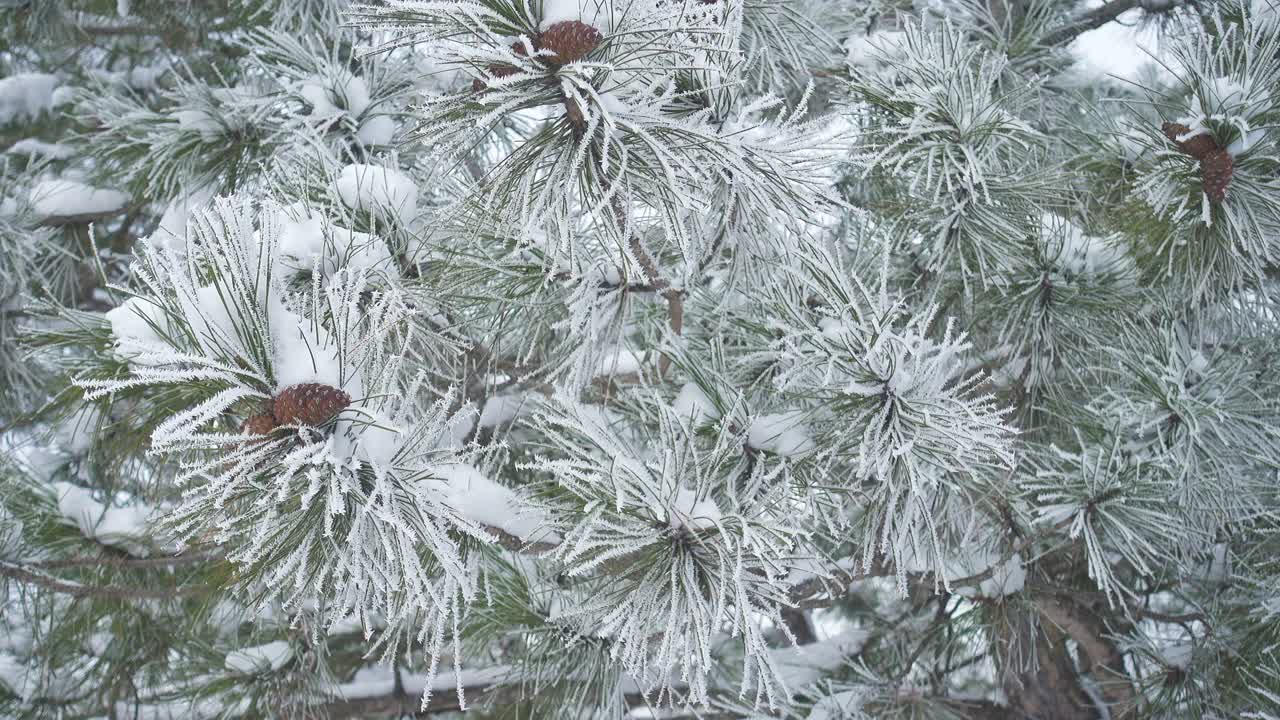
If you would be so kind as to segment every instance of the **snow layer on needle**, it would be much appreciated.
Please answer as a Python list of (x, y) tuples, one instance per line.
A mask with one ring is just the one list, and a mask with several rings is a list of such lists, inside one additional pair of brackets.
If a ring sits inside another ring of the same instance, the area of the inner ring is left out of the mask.
[(595, 28), (603, 33), (609, 32), (611, 28), (610, 9), (610, 0), (543, 0), (543, 15), (540, 29), (545, 29), (559, 22), (572, 21), (580, 21)]
[(24, 138), (11, 145), (5, 152), (9, 154), (25, 155), (53, 160), (64, 160), (70, 158), (73, 154), (72, 148), (65, 145), (46, 142), (36, 138)]
[(692, 425), (696, 426), (706, 423), (714, 422), (720, 418), (720, 414), (711, 400), (701, 388), (694, 383), (690, 382), (684, 384), (673, 402), (673, 408), (681, 419), (688, 419)]
[(337, 191), (343, 203), (353, 210), (377, 213), (405, 225), (416, 216), (419, 190), (415, 182), (407, 175), (396, 169), (366, 164), (352, 164), (344, 167), (337, 180)]
[(216, 190), (212, 187), (203, 187), (195, 190), (170, 202), (163, 213), (156, 230), (148, 240), (153, 244), (179, 254), (185, 254), (190, 231), (190, 225), (194, 211), (207, 205), (214, 197)]
[(285, 208), (280, 225), (281, 231), (279, 249), (284, 266), (300, 271), (308, 271), (317, 267), (325, 277), (331, 276), (340, 268), (365, 270), (388, 266), (393, 259), (384, 240), (371, 234), (354, 231), (331, 224), (321, 216), (314, 215), (300, 202)]
[(753, 448), (784, 456), (792, 456), (810, 452), (815, 448), (815, 444), (802, 420), (804, 414), (801, 410), (761, 416), (753, 421), (748, 430), (748, 445)]
[(90, 491), (60, 480), (52, 485), (58, 504), (59, 513), (72, 525), (76, 526), (86, 538), (113, 547), (118, 547), (140, 557), (147, 555), (141, 539), (147, 535), (148, 520), (152, 513), (151, 508), (142, 505), (123, 508), (108, 507), (94, 499)]
[(677, 488), (674, 497), (669, 500), (665, 506), (659, 505), (653, 507), (652, 511), (657, 519), (667, 521), (673, 530), (706, 530), (716, 528), (723, 516), (721, 510), (711, 498), (698, 499), (697, 492), (682, 486)]
[(370, 105), (371, 99), (368, 85), (364, 79), (349, 72), (344, 72), (338, 77), (330, 78), (314, 77), (300, 84), (298, 92), (312, 107), (312, 115), (319, 116), (336, 115), (346, 113), (357, 116), (363, 113)]
[(226, 668), (233, 672), (247, 675), (263, 673), (278, 670), (293, 658), (294, 653), (291, 647), (287, 642), (278, 640), (261, 645), (233, 651), (226, 655), (224, 663)]
[(779, 666), (781, 679), (789, 689), (796, 690), (819, 680), (824, 676), (840, 668), (846, 660), (861, 650), (868, 636), (866, 630), (856, 629), (849, 629), (829, 639), (806, 645), (778, 649), (771, 652), (774, 662)]
[(273, 344), (274, 368), (277, 383), (276, 392), (290, 386), (305, 383), (317, 383), (344, 389), (354, 397), (359, 397), (358, 378), (351, 376), (345, 385), (342, 380), (341, 364), (337, 343), (324, 328), (294, 313), (277, 300), (270, 306), (270, 320)]
[(358, 141), (367, 146), (389, 145), (394, 138), (397, 127), (395, 121), (387, 115), (376, 115), (365, 119), (356, 135)]
[(53, 107), (53, 94), (59, 83), (58, 77), (50, 74), (36, 73), (23, 73), (0, 79), (0, 125), (18, 121), (34, 120)]
[(482, 526), (497, 529), (522, 540), (535, 540), (547, 542), (559, 542), (559, 536), (548, 530), (540, 530), (546, 522), (541, 513), (522, 506), (522, 502), (514, 492), (488, 478), (473, 466), (462, 463), (438, 464), (432, 468), (433, 479), (427, 482), (443, 483), (445, 502), (463, 517)]
[(83, 216), (106, 215), (123, 209), (128, 202), (130, 196), (120, 191), (96, 188), (74, 180), (64, 179), (39, 181), (32, 189), (30, 196), (31, 204), (35, 214), (45, 219), (62, 218)]

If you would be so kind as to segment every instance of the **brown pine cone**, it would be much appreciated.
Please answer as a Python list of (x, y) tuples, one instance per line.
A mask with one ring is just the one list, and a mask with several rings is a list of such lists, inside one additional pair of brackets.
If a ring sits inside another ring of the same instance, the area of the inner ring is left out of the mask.
[(1203, 157), (1200, 162), (1200, 166), (1203, 189), (1212, 202), (1222, 202), (1233, 176), (1233, 157), (1225, 150), (1218, 150)]
[(577, 20), (556, 22), (540, 34), (538, 41), (538, 49), (550, 51), (553, 55), (545, 59), (553, 65), (563, 65), (582, 59), (597, 47), (602, 39), (601, 33), (593, 27)]
[(278, 426), (275, 417), (271, 414), (267, 413), (263, 413), (252, 416), (245, 420), (242, 426), (242, 432), (249, 435), (256, 436), (262, 436), (269, 435)]
[(281, 425), (303, 425), (315, 427), (325, 424), (350, 404), (351, 398), (347, 393), (337, 388), (317, 383), (305, 383), (287, 387), (274, 397), (273, 410), (275, 418)]
[(1184, 141), (1178, 141), (1178, 137), (1190, 133), (1191, 129), (1184, 125), (1172, 122), (1164, 122), (1162, 126), (1162, 131), (1178, 148), (1182, 152), (1198, 160), (1202, 160), (1207, 155), (1219, 149), (1218, 145), (1211, 135), (1206, 133), (1194, 136)]

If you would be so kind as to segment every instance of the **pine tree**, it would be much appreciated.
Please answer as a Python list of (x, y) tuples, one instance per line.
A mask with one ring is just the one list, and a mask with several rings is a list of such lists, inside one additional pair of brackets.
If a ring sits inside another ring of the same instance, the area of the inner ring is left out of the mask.
[[(501, 718), (1251, 718), (1280, 719), (1280, 11), (1268, 0), (697, 0), (222, 0), (0, 0), (0, 716), (19, 718), (342, 718), (475, 716)], [(1069, 48), (1083, 32), (1134, 21), (1158, 33), (1160, 71), (1119, 83), (1082, 72)]]

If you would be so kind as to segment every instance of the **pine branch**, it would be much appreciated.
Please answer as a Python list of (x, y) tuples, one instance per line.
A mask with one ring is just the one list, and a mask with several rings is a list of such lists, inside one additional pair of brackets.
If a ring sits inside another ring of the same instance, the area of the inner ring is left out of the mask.
[(171, 600), (204, 594), (211, 589), (202, 585), (160, 590), (111, 585), (95, 586), (68, 582), (30, 570), (22, 565), (0, 561), (0, 575), (16, 581), (41, 587), (58, 593), (80, 598), (90, 598), (114, 600)]
[(45, 569), (60, 569), (84, 567), (107, 567), (131, 569), (148, 569), (174, 567), (221, 559), (221, 553), (210, 550), (171, 556), (140, 558), (123, 555), (106, 554), (95, 557), (88, 556), (64, 558), (26, 563), (26, 567)]
[(1045, 36), (1041, 41), (1043, 45), (1050, 47), (1068, 44), (1081, 34), (1098, 28), (1115, 20), (1125, 12), (1140, 7), (1149, 12), (1168, 12), (1177, 7), (1179, 3), (1171, 3), (1166, 7), (1156, 9), (1148, 7), (1143, 0), (1112, 0), (1112, 1), (1080, 15), (1059, 29)]
[[(893, 576), (893, 570), (878, 562), (871, 570), (854, 573), (842, 571), (833, 579), (817, 578), (807, 580), (792, 588), (791, 597), (798, 608), (811, 609), (830, 607), (850, 592), (852, 583), (869, 578)], [(983, 571), (948, 581), (951, 588), (978, 585), (994, 576), (998, 569), (1020, 554), (1065, 528), (1074, 520), (1073, 516), (1061, 520), (1041, 532), (1028, 537), (1003, 554), (1000, 558)], [(840, 583), (842, 589), (820, 598), (810, 598), (806, 597), (825, 585), (834, 581)], [(916, 573), (907, 575), (909, 582), (916, 584), (939, 581), (935, 573)]]

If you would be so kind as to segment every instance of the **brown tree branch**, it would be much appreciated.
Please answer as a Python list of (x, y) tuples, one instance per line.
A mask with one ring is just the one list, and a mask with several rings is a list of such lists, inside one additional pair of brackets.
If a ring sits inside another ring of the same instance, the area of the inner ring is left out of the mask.
[(91, 598), (115, 600), (170, 600), (204, 594), (210, 590), (206, 585), (196, 585), (161, 590), (111, 585), (94, 586), (69, 582), (34, 571), (21, 565), (0, 561), (0, 575), (25, 584), (34, 585), (55, 592), (79, 598)]
[(1062, 27), (1046, 35), (1041, 41), (1043, 45), (1053, 47), (1069, 43), (1081, 34), (1098, 28), (1117, 19), (1120, 15), (1128, 11), (1142, 6), (1141, 0), (1113, 0), (1103, 5), (1081, 14)]

